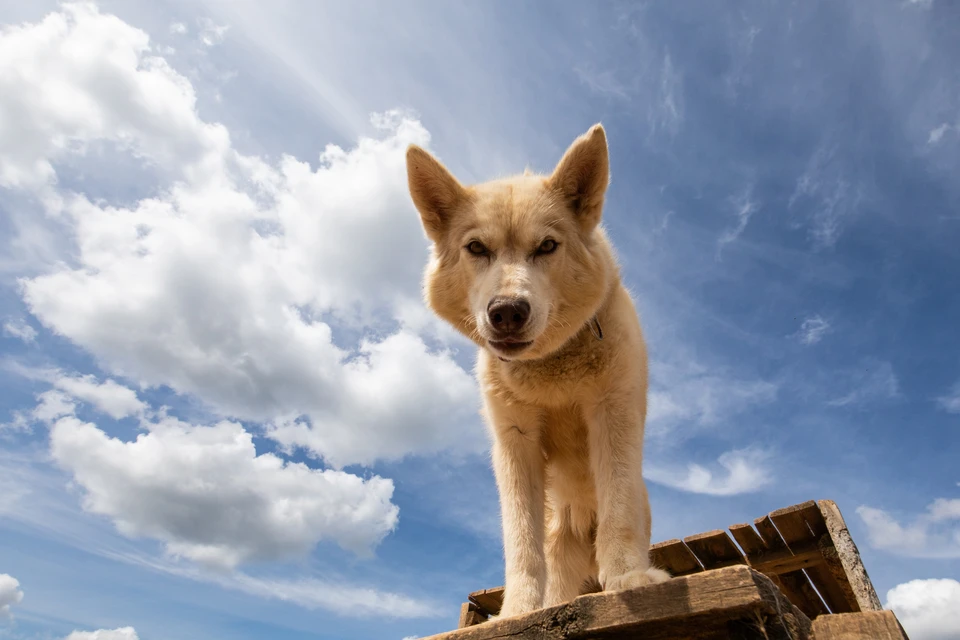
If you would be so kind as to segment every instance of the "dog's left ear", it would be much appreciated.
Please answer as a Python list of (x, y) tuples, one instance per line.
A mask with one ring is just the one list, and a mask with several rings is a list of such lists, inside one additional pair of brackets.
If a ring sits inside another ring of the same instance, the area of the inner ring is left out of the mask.
[(589, 232), (600, 222), (605, 193), (610, 179), (607, 141), (603, 126), (598, 123), (574, 141), (565, 153), (549, 179), (549, 186), (558, 191), (567, 202), (577, 217), (581, 227), (585, 232)]

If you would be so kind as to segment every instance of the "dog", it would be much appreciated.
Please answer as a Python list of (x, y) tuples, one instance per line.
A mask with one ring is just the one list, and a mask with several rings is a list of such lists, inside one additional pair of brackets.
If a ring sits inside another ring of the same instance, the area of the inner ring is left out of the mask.
[(600, 221), (610, 177), (608, 145), (604, 128), (598, 123), (575, 139), (549, 176), (530, 172), (474, 185), (462, 185), (440, 161), (416, 144), (406, 148), (408, 189), (432, 248), (422, 283), (427, 307), (479, 346), (475, 372), (483, 395), (482, 415), (491, 435), (493, 468), (500, 500), (505, 562), (505, 589), (500, 618), (566, 602), (589, 590), (615, 591), (666, 581), (670, 576), (650, 563), (651, 514), (642, 468), (648, 378), (645, 340), (633, 301), (621, 281), (614, 250)]

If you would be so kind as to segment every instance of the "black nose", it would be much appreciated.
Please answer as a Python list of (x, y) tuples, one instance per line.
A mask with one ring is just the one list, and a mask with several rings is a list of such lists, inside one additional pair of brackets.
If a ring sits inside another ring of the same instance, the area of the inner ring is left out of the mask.
[(498, 298), (491, 299), (487, 309), (489, 320), (492, 326), (498, 333), (507, 334), (518, 333), (524, 326), (529, 316), (530, 306), (526, 300), (515, 298)]

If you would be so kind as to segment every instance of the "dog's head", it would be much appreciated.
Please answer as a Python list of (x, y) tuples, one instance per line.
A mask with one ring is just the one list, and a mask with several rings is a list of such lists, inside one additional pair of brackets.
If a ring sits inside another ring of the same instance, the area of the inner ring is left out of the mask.
[(410, 193), (434, 249), (425, 276), (425, 296), (429, 307), (469, 338), (504, 359), (536, 359), (555, 351), (591, 319), (608, 291), (615, 268), (610, 247), (599, 224), (609, 177), (609, 163), (605, 132), (599, 123), (572, 143), (550, 176), (526, 174), (470, 186), (463, 185), (437, 160), (423, 149), (411, 144), (406, 157)]

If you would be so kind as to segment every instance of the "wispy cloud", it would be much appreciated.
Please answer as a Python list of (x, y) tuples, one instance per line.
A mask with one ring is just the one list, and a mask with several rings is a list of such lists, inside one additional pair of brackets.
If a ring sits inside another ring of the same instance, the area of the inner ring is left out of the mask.
[(930, 131), (927, 143), (930, 145), (938, 144), (943, 138), (946, 133), (954, 129), (952, 125), (944, 123)]
[(950, 413), (960, 413), (960, 381), (958, 381), (947, 394), (944, 395), (937, 398), (938, 405), (944, 410)]
[(903, 525), (892, 515), (886, 511), (868, 506), (859, 506), (857, 511), (867, 528), (869, 542), (874, 548), (881, 549), (895, 555), (920, 558), (960, 558), (960, 499), (948, 499), (940, 498), (928, 505), (924, 513), (914, 518), (910, 524)]
[(851, 216), (855, 214), (864, 195), (860, 186), (849, 177), (838, 157), (838, 145), (824, 142), (813, 154), (804, 173), (797, 179), (795, 189), (789, 200), (789, 209), (801, 212), (806, 217), (810, 236), (816, 249), (831, 248), (836, 244)]
[(3, 334), (7, 336), (13, 337), (29, 344), (34, 342), (37, 336), (37, 331), (31, 326), (21, 319), (11, 319), (3, 323)]
[[(229, 29), (229, 25), (223, 25), (217, 24), (212, 20), (208, 18), (201, 18), (198, 22), (200, 31), (199, 36), (202, 43), (208, 47), (213, 47), (223, 42)], [(179, 33), (185, 33), (185, 30), (181, 32)]]
[(74, 631), (67, 636), (65, 640), (139, 640), (139, 636), (133, 627), (128, 626), (111, 629), (100, 629), (93, 631)]
[(798, 331), (795, 335), (802, 344), (810, 346), (819, 343), (823, 338), (831, 329), (830, 323), (820, 315), (817, 314), (804, 319)]
[(857, 406), (872, 402), (890, 400), (900, 396), (899, 380), (890, 362), (871, 359), (863, 362), (858, 368), (847, 371), (843, 374), (849, 381), (850, 389), (846, 394), (828, 401), (827, 405), (837, 407)]
[(338, 581), (326, 581), (313, 578), (292, 579), (255, 576), (239, 571), (225, 573), (204, 571), (196, 567), (140, 555), (104, 553), (106, 557), (159, 572), (217, 585), (225, 589), (238, 591), (261, 598), (286, 601), (308, 609), (323, 609), (349, 617), (383, 616), (394, 618), (427, 618), (442, 615), (442, 609), (435, 603), (391, 592), (386, 592), (371, 588), (358, 587)]
[(769, 465), (770, 453), (753, 447), (725, 452), (718, 457), (716, 464), (721, 470), (712, 470), (698, 463), (690, 463), (685, 469), (681, 467), (667, 467), (656, 464), (648, 465), (644, 473), (645, 477), (656, 483), (687, 492), (718, 496), (730, 496), (758, 491), (769, 485), (773, 479)]
[(736, 225), (722, 234), (718, 240), (717, 252), (716, 257), (720, 261), (722, 249), (727, 245), (737, 240), (744, 231), (753, 215), (759, 210), (760, 204), (754, 199), (753, 194), (754, 187), (751, 183), (738, 195), (730, 199), (737, 221)]
[(649, 433), (654, 437), (669, 435), (673, 438), (704, 428), (715, 426), (743, 412), (776, 400), (779, 387), (776, 383), (764, 380), (742, 378), (720, 369), (709, 369), (694, 362), (678, 363), (655, 362), (651, 365), (654, 381), (649, 395), (648, 416)]
[(678, 134), (684, 119), (683, 75), (676, 67), (668, 51), (663, 56), (655, 98), (648, 110), (648, 118), (652, 131), (658, 131), (662, 130), (672, 135)]

